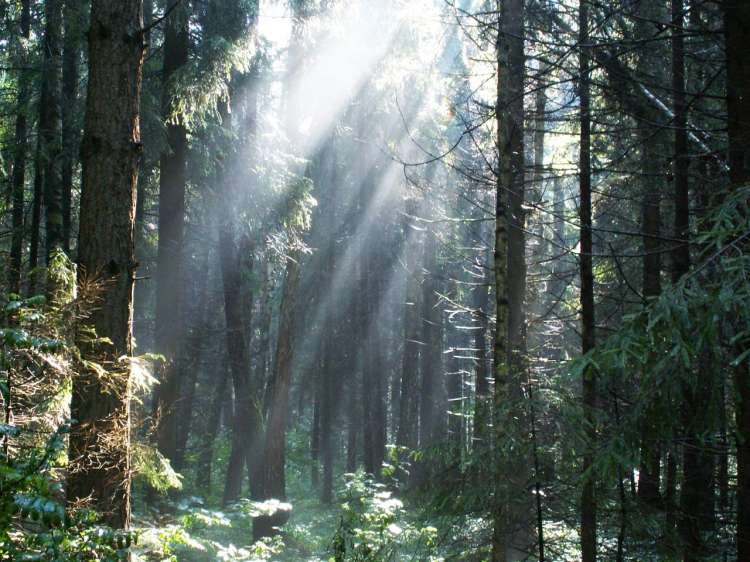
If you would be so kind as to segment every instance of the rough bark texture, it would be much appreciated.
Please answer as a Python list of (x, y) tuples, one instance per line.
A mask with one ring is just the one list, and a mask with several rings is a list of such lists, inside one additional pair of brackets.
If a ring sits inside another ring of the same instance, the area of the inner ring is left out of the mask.
[(177, 359), (180, 339), (184, 332), (183, 325), (182, 295), (184, 282), (181, 274), (184, 236), (187, 151), (187, 131), (184, 125), (173, 117), (175, 90), (175, 72), (188, 62), (189, 33), (188, 28), (188, 4), (186, 0), (166, 0), (165, 11), (171, 11), (165, 26), (162, 96), (162, 117), (166, 122), (167, 145), (160, 158), (159, 215), (159, 229), (157, 263), (155, 350), (166, 358), (160, 372), (161, 383), (157, 389), (156, 411), (158, 416), (157, 437), (158, 448), (167, 459), (175, 460), (178, 436), (178, 404), (181, 375)]
[[(8, 287), (11, 293), (21, 294), (21, 286), (24, 230), (24, 192), (26, 176), (27, 142), (27, 117), (30, 79), (27, 73), (23, 72), (19, 77), (18, 94), (16, 105), (17, 111), (14, 136), (13, 159), (13, 171), (11, 180), (12, 200), (12, 233), (10, 257), (8, 272)], [(30, 0), (23, 0), (21, 10), (20, 32), (23, 39), (28, 40), (30, 36), (31, 15), (30, 10)], [(19, 66), (24, 66), (27, 60), (26, 47), (19, 42), (18, 48), (17, 59)]]
[[(495, 438), (499, 449), (510, 450), (505, 440), (514, 439), (509, 416), (509, 401), (518, 395), (516, 383), (520, 380), (513, 371), (513, 346), (519, 343), (519, 338), (510, 332), (512, 319), (514, 328), (518, 328), (519, 314), (523, 303), (510, 303), (511, 294), (518, 298), (517, 279), (510, 279), (509, 268), (516, 261), (510, 253), (518, 250), (519, 233), (511, 234), (510, 230), (518, 226), (518, 217), (514, 215), (518, 208), (518, 196), (523, 193), (524, 174), (523, 161), (523, 95), (524, 57), (523, 36), (524, 0), (510, 0), (499, 3), (500, 22), (496, 46), (497, 66), (497, 93), (496, 105), (498, 168), (496, 183), (496, 196), (494, 265), (496, 296), (496, 328), (493, 346), (495, 378), (494, 413)], [(503, 562), (517, 559), (516, 528), (517, 500), (510, 495), (512, 486), (507, 478), (513, 462), (503, 454), (497, 461), (493, 515), (492, 562)]]
[(128, 527), (130, 520), (129, 400), (129, 366), (117, 359), (132, 352), (132, 312), (133, 280), (136, 266), (134, 254), (134, 230), (138, 161), (141, 150), (139, 123), (139, 109), (144, 49), (142, 33), (142, 0), (92, 0), (91, 29), (89, 33), (89, 78), (82, 152), (82, 186), (79, 239), (79, 277), (82, 285), (97, 279), (102, 283), (98, 296), (99, 300), (86, 321), (100, 338), (109, 338), (111, 345), (93, 342), (82, 332), (78, 341), (84, 358), (103, 363), (110, 373), (107, 383), (89, 369), (73, 379), (71, 417), (77, 421), (70, 437), (70, 457), (76, 469), (70, 472), (66, 490), (70, 501), (91, 497), (93, 507), (103, 513), (105, 522), (116, 527)]
[(44, 202), (46, 214), (46, 254), (48, 259), (54, 250), (63, 246), (62, 188), (60, 162), (61, 150), (61, 107), (60, 70), (62, 63), (62, 0), (49, 0), (44, 3), (45, 30), (42, 48), (43, 54), (40, 103), (39, 137), (41, 142)]
[(83, 31), (83, 2), (79, 0), (66, 0), (63, 14), (64, 18), (64, 33), (62, 63), (62, 151), (61, 172), (62, 242), (64, 250), (69, 251), (71, 246), (72, 228), (72, 192), (74, 171), (79, 155), (79, 132), (76, 122), (76, 114), (78, 109), (79, 53), (82, 47)]

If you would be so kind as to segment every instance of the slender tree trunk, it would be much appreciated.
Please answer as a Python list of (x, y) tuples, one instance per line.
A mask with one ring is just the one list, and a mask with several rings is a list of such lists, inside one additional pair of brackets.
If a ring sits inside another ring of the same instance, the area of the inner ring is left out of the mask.
[(178, 367), (178, 350), (180, 338), (184, 333), (183, 326), (182, 294), (184, 281), (182, 277), (183, 241), (184, 236), (187, 153), (187, 130), (183, 123), (173, 115), (177, 93), (174, 82), (176, 72), (188, 62), (189, 37), (188, 20), (189, 9), (187, 0), (165, 0), (165, 11), (169, 13), (165, 28), (162, 94), (162, 117), (166, 123), (167, 145), (160, 158), (159, 221), (156, 297), (155, 350), (165, 357), (160, 374), (161, 382), (156, 392), (157, 436), (158, 449), (171, 461), (176, 457), (178, 433), (177, 404), (180, 394), (180, 384), (181, 374)]
[(61, 108), (60, 69), (62, 65), (62, 0), (49, 0), (44, 3), (45, 31), (42, 45), (43, 53), (40, 106), (39, 134), (41, 145), (44, 202), (46, 213), (46, 252), (48, 260), (53, 250), (63, 247), (62, 182), (60, 164), (62, 150), (61, 143)]
[(35, 149), (34, 166), (33, 192), (32, 199), (32, 216), (30, 232), (29, 255), (29, 273), (27, 293), (30, 296), (35, 294), (37, 290), (39, 272), (37, 271), (38, 265), (38, 256), (40, 244), (40, 237), (41, 219), (43, 195), (43, 177), (42, 146), (41, 135), (37, 135), (37, 141)]
[(438, 295), (439, 291), (437, 284), (438, 268), (438, 241), (435, 233), (427, 233), (425, 253), (425, 264), (426, 276), (423, 284), (422, 307), (422, 338), (423, 348), (420, 354), (421, 364), (421, 376), (420, 429), (419, 444), (420, 448), (429, 447), (435, 443), (437, 425), (436, 416), (436, 399), (439, 393), (437, 387), (442, 377), (442, 321)]
[(108, 372), (107, 386), (96, 372), (86, 370), (73, 378), (71, 416), (76, 422), (70, 436), (70, 458), (72, 462), (67, 485), (67, 494), (70, 501), (91, 497), (92, 506), (103, 514), (105, 522), (114, 527), (128, 527), (130, 520), (130, 422), (129, 418), (130, 370), (127, 362), (121, 363), (119, 359), (132, 353), (132, 314), (133, 280), (136, 266), (134, 252), (134, 225), (139, 156), (141, 152), (139, 121), (139, 109), (144, 51), (142, 31), (142, 0), (92, 0), (89, 39), (89, 76), (82, 153), (82, 185), (79, 242), (79, 276), (82, 284), (98, 278), (105, 283), (99, 290), (98, 301), (87, 321), (99, 338), (107, 338), (110, 343), (93, 343), (82, 334), (79, 343), (83, 358), (104, 364)]
[[(579, 17), (580, 81), (579, 85), (580, 107), (580, 155), (579, 170), (581, 242), (580, 266), (581, 286), (582, 352), (585, 355), (595, 347), (595, 327), (593, 281), (593, 262), (591, 175), (591, 132), (590, 99), (589, 11), (588, 0), (579, 0)], [(589, 473), (593, 465), (595, 452), (596, 428), (596, 417), (595, 412), (597, 400), (596, 375), (592, 367), (585, 369), (583, 377), (583, 404), (588, 444), (584, 453), (582, 470), (584, 474), (583, 488), (581, 498), (581, 545), (583, 562), (594, 562), (597, 557), (597, 503), (595, 495), (595, 477)]]
[(333, 456), (334, 406), (333, 386), (335, 373), (333, 371), (334, 365), (333, 356), (334, 328), (331, 324), (325, 328), (327, 334), (323, 344), (322, 384), (320, 442), (323, 470), (323, 482), (321, 490), (321, 503), (330, 504), (333, 498)]
[(80, 0), (66, 0), (64, 12), (64, 39), (62, 59), (62, 155), (61, 172), (63, 249), (68, 253), (71, 247), (72, 225), (72, 197), (73, 175), (79, 152), (79, 135), (76, 125), (76, 113), (78, 108), (79, 54), (81, 47), (81, 41), (84, 36), (82, 16), (83, 4)]
[(218, 381), (214, 384), (201, 442), (201, 448), (196, 467), (196, 483), (199, 489), (205, 493), (210, 490), (214, 444), (221, 425), (221, 419), (222, 407), (225, 401), (231, 374), (226, 365), (220, 371)]
[[(663, 140), (663, 133), (654, 126), (660, 124), (658, 115), (645, 111), (638, 114), (638, 137), (641, 151), (640, 158), (642, 178), (641, 185), (641, 211), (643, 238), (643, 270), (642, 291), (644, 299), (651, 300), (661, 294), (661, 247), (659, 238), (661, 234), (661, 193), (663, 189), (659, 175), (659, 163), (658, 159)], [(647, 412), (642, 422), (641, 433), (641, 452), (637, 496), (647, 506), (655, 507), (659, 505), (660, 497), (661, 444), (655, 439), (656, 429), (654, 419), (658, 412)], [(638, 6), (637, 18), (635, 24), (636, 36), (639, 40), (650, 41), (658, 32), (658, 22), (663, 19), (663, 11), (658, 3), (642, 2)], [(656, 65), (665, 54), (656, 45), (652, 48), (643, 49), (638, 58), (638, 75), (644, 81), (648, 80)]]
[[(16, 102), (16, 118), (13, 153), (12, 196), (12, 233), (8, 283), (9, 291), (20, 295), (22, 268), (24, 231), (24, 196), (26, 176), (27, 142), (27, 115), (29, 103), (29, 75), (23, 71), (18, 78), (18, 96)], [(30, 35), (31, 16), (30, 9), (30, 0), (22, 0), (21, 9), (21, 19), (20, 23), (22, 40), (28, 42)], [(17, 59), (19, 66), (24, 66), (28, 58), (26, 51), (27, 47), (19, 41)]]
[(201, 361), (209, 338), (207, 333), (210, 327), (210, 321), (209, 314), (215, 303), (209, 301), (208, 289), (209, 283), (209, 250), (207, 246), (201, 258), (194, 265), (198, 270), (204, 272), (199, 282), (199, 287), (196, 293), (196, 306), (194, 310), (195, 321), (191, 332), (186, 339), (186, 348), (183, 359), (180, 364), (185, 374), (185, 384), (181, 386), (181, 397), (177, 407), (178, 417), (177, 438), (173, 467), (178, 473), (182, 470), (193, 423), (195, 397), (198, 375), (201, 371)]
[[(416, 407), (419, 397), (416, 395), (419, 363), (419, 290), (420, 282), (417, 264), (417, 249), (421, 247), (421, 240), (415, 235), (410, 237), (408, 223), (405, 227), (405, 236), (407, 236), (406, 263), (406, 290), (404, 308), (404, 345), (400, 385), (399, 415), (397, 436), (396, 441), (399, 446), (411, 448), (416, 446), (416, 429), (418, 411)], [(416, 203), (410, 199), (406, 205), (406, 216), (414, 216), (416, 212)]]
[[(706, 428), (706, 415), (699, 412), (706, 394), (698, 388), (710, 391), (710, 372), (700, 373), (701, 381), (696, 387), (685, 382), (683, 407), (684, 433), (682, 448), (683, 481), (681, 486), (679, 528), (683, 546), (683, 561), (690, 562), (702, 560), (705, 555), (702, 533), (706, 526), (703, 516), (707, 496), (711, 493), (710, 481), (711, 471), (710, 456), (700, 438)], [(690, 234), (689, 183), (689, 165), (687, 127), (687, 108), (685, 92), (684, 26), (684, 0), (672, 0), (672, 72), (675, 124), (674, 192), (675, 218), (675, 237), (684, 242), (676, 246), (672, 253), (673, 265), (673, 280), (676, 284), (690, 270), (690, 249), (688, 243)]]
[(321, 412), (321, 389), (320, 372), (315, 378), (314, 404), (313, 409), (313, 421), (311, 435), (311, 442), (310, 447), (311, 451), (311, 487), (316, 490), (319, 486), (320, 472), (319, 466), (320, 452)]

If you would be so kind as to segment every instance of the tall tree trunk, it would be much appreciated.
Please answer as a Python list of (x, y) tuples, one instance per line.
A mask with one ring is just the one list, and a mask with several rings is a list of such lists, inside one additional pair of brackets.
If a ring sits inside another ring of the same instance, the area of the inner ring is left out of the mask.
[[(275, 372), (271, 382), (270, 397), (270, 404), (263, 450), (262, 471), (262, 498), (268, 499), (286, 500), (285, 462), (286, 458), (286, 429), (289, 406), (289, 397), (292, 380), (292, 364), (294, 349), (295, 320), (297, 312), (296, 300), (300, 274), (299, 265), (300, 254), (295, 251), (287, 261), (281, 307), (279, 332), (275, 364)], [(290, 514), (286, 511), (280, 511), (271, 516), (255, 518), (253, 522), (253, 533), (256, 540), (271, 535), (274, 527), (281, 525), (287, 521)]]
[[(219, 250), (224, 298), (224, 311), (226, 326), (226, 344), (235, 397), (235, 408), (232, 426), (232, 441), (223, 500), (225, 506), (241, 497), (242, 478), (247, 455), (251, 455), (250, 446), (251, 437), (257, 430), (256, 418), (257, 409), (254, 405), (255, 394), (252, 388), (249, 373), (249, 358), (240, 289), (242, 281), (237, 247), (230, 229), (233, 223), (229, 209), (225, 209), (224, 216), (219, 228)], [(232, 200), (230, 195), (227, 200)]]
[[(406, 249), (405, 261), (406, 265), (406, 288), (404, 308), (404, 339), (400, 385), (399, 413), (398, 426), (396, 441), (399, 446), (411, 448), (415, 448), (417, 439), (416, 428), (418, 412), (416, 406), (419, 398), (416, 394), (417, 390), (419, 359), (419, 289), (420, 283), (417, 256), (418, 250), (421, 246), (421, 238), (415, 235), (410, 235), (410, 225), (405, 223)], [(409, 199), (406, 204), (406, 217), (416, 216), (416, 203), (413, 199)]]
[[(12, 196), (12, 233), (10, 259), (8, 271), (8, 287), (10, 292), (20, 294), (21, 288), (24, 229), (24, 197), (26, 174), (27, 148), (27, 116), (29, 101), (29, 86), (30, 79), (27, 72), (22, 72), (18, 79), (18, 96), (16, 102), (16, 118), (13, 153)], [(30, 35), (31, 16), (30, 9), (30, 0), (22, 0), (20, 25), (21, 29), (21, 40), (18, 45), (17, 60), (18, 66), (25, 66), (28, 57), (26, 52), (27, 46), (21, 42), (28, 42)]]
[[(727, 79), (728, 95), (727, 99), (729, 146), (730, 178), (733, 189), (750, 183), (750, 61), (744, 52), (750, 41), (750, 3), (742, 0), (730, 0), (725, 3), (725, 39), (727, 58)], [(734, 381), (737, 399), (735, 414), (738, 438), (737, 443), (737, 560), (750, 560), (750, 361), (745, 360), (734, 369)], [(738, 354), (746, 350), (740, 349)]]
[(79, 0), (66, 0), (64, 12), (64, 35), (62, 61), (62, 161), (61, 165), (62, 217), (62, 228), (63, 248), (66, 252), (70, 252), (72, 231), (72, 197), (73, 175), (79, 152), (79, 134), (76, 125), (76, 114), (78, 107), (79, 54), (83, 37), (83, 2)]
[[(643, 241), (643, 269), (642, 292), (644, 298), (650, 300), (661, 294), (661, 249), (660, 245), (661, 225), (661, 192), (663, 188), (659, 175), (659, 156), (664, 134), (654, 126), (660, 124), (659, 116), (645, 111), (638, 114), (638, 137), (641, 151), (640, 160), (642, 177), (641, 186), (641, 210)], [(657, 506), (660, 499), (660, 473), (661, 445), (655, 438), (656, 428), (653, 419), (659, 412), (648, 412), (642, 422), (641, 433), (641, 454), (637, 495), (646, 506)], [(650, 42), (658, 33), (658, 24), (663, 18), (663, 10), (656, 2), (640, 2), (635, 27), (636, 39)], [(642, 50), (639, 54), (637, 71), (640, 79), (645, 82), (649, 81), (662, 56), (667, 55), (655, 44), (652, 48)]]
[[(711, 491), (710, 485), (712, 466), (710, 455), (700, 440), (706, 426), (707, 416), (701, 412), (701, 405), (706, 398), (705, 391), (710, 391), (710, 372), (703, 372), (698, 375), (701, 380), (699, 384), (684, 383), (683, 425), (684, 435), (682, 446), (683, 477), (680, 496), (680, 515), (678, 524), (683, 546), (683, 561), (688, 562), (702, 560), (705, 555), (702, 533), (705, 529), (704, 506)], [(688, 242), (690, 235), (688, 135), (687, 130), (687, 108), (685, 90), (684, 22), (684, 0), (672, 0), (672, 86), (674, 99), (675, 143), (674, 173), (675, 237), (682, 241), (672, 252), (673, 266), (673, 282), (677, 283), (690, 270), (690, 248)]]
[(39, 257), (41, 218), (43, 197), (43, 176), (42, 147), (41, 135), (37, 135), (34, 160), (34, 171), (32, 205), (32, 212), (30, 232), (29, 251), (29, 273), (27, 295), (34, 295), (37, 290), (39, 272), (37, 272)]
[(187, 130), (179, 118), (173, 115), (176, 100), (175, 73), (188, 62), (189, 37), (188, 22), (189, 9), (187, 0), (165, 0), (165, 12), (169, 13), (165, 28), (162, 94), (162, 117), (166, 123), (167, 144), (160, 160), (159, 221), (156, 298), (155, 348), (165, 359), (161, 369), (161, 381), (156, 393), (157, 429), (157, 445), (162, 454), (170, 460), (175, 459), (178, 437), (178, 406), (181, 374), (178, 367), (178, 349), (183, 330), (182, 294), (184, 281), (182, 274), (187, 154)]
[(46, 254), (48, 259), (54, 250), (63, 246), (62, 189), (60, 163), (61, 151), (61, 108), (60, 71), (62, 59), (62, 0), (49, 0), (44, 3), (45, 31), (42, 45), (43, 53), (40, 106), (39, 135), (41, 142), (44, 202), (46, 213)]
[(427, 232), (425, 255), (425, 279), (423, 283), (422, 306), (422, 339), (423, 348), (420, 354), (421, 366), (421, 378), (420, 427), (419, 444), (420, 448), (427, 448), (435, 443), (437, 426), (436, 413), (439, 380), (442, 381), (442, 322), (441, 311), (439, 307), (438, 270), (438, 240), (435, 233)]
[[(514, 347), (521, 342), (517, 334), (511, 333), (511, 329), (520, 330), (523, 295), (518, 294), (518, 279), (509, 277), (509, 268), (517, 265), (524, 259), (522, 250), (518, 257), (520, 232), (510, 232), (518, 227), (520, 217), (513, 215), (520, 207), (518, 201), (523, 192), (524, 179), (523, 150), (524, 4), (523, 0), (508, 0), (497, 4), (500, 17), (496, 47), (497, 65), (496, 106), (498, 170), (496, 181), (496, 213), (494, 262), (496, 293), (496, 327), (493, 350), (495, 375), (494, 424), (498, 449), (507, 449), (502, 443), (514, 438), (508, 413), (510, 401), (519, 396), (520, 375), (511, 371), (515, 362)], [(513, 459), (502, 457), (497, 459), (495, 470), (495, 493), (493, 510), (492, 562), (503, 562), (516, 559), (517, 505), (516, 495), (521, 493), (521, 489), (513, 489), (518, 482), (512, 475), (516, 467)], [(511, 302), (512, 296), (522, 302)]]
[(201, 371), (201, 360), (204, 354), (209, 337), (207, 333), (210, 327), (210, 311), (215, 308), (215, 302), (209, 302), (208, 288), (209, 284), (209, 250), (206, 246), (200, 259), (192, 265), (204, 273), (200, 279), (198, 289), (195, 296), (196, 305), (193, 311), (195, 320), (192, 327), (192, 331), (186, 336), (186, 349), (179, 365), (185, 374), (185, 384), (181, 386), (180, 400), (177, 406), (179, 424), (177, 430), (175, 455), (172, 464), (174, 469), (179, 472), (183, 469), (187, 448), (187, 444), (193, 427), (195, 397), (198, 375)]
[(130, 422), (129, 418), (130, 370), (128, 363), (118, 359), (132, 353), (132, 312), (133, 282), (136, 266), (134, 252), (134, 226), (138, 161), (141, 150), (139, 123), (139, 110), (144, 52), (142, 29), (142, 0), (92, 0), (89, 39), (89, 76), (82, 153), (82, 185), (79, 238), (79, 277), (85, 288), (86, 282), (99, 278), (103, 283), (99, 290), (98, 300), (87, 321), (99, 338), (105, 338), (112, 343), (93, 342), (82, 331), (79, 343), (83, 357), (88, 360), (103, 363), (109, 373), (106, 382), (95, 371), (87, 370), (73, 378), (71, 417), (76, 421), (70, 437), (70, 457), (72, 464), (66, 491), (70, 501), (91, 497), (93, 507), (104, 515), (104, 521), (113, 527), (128, 527), (130, 520)]
[[(586, 354), (595, 347), (595, 331), (593, 276), (592, 201), (591, 192), (591, 142), (589, 12), (588, 0), (579, 0), (579, 54), (580, 140), (579, 182), (580, 196), (580, 247), (581, 307), (582, 331), (582, 353)], [(583, 562), (595, 562), (597, 555), (597, 503), (595, 495), (595, 478), (589, 473), (594, 463), (596, 432), (596, 419), (595, 412), (597, 401), (596, 375), (592, 367), (588, 367), (583, 374), (583, 404), (588, 442), (584, 454), (582, 467), (584, 478), (581, 500), (581, 542)]]

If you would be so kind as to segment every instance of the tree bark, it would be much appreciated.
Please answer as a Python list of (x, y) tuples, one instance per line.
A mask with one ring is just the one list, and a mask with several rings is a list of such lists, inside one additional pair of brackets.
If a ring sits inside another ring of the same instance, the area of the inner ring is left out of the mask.
[[(299, 265), (300, 253), (295, 251), (287, 261), (280, 316), (279, 337), (277, 346), (274, 375), (270, 392), (270, 408), (267, 421), (263, 452), (262, 471), (262, 499), (286, 500), (285, 473), (286, 447), (286, 429), (289, 406), (289, 397), (292, 380), (295, 322), (297, 311), (296, 301), (300, 271)], [(279, 511), (271, 516), (254, 518), (253, 523), (253, 533), (256, 540), (274, 533), (274, 528), (284, 524), (290, 515), (289, 511)]]
[[(418, 421), (418, 403), (417, 388), (419, 361), (419, 288), (420, 282), (417, 261), (417, 252), (421, 245), (421, 238), (415, 235), (410, 236), (410, 227), (407, 223), (404, 228), (406, 239), (406, 290), (404, 308), (404, 339), (400, 385), (399, 413), (396, 443), (402, 447), (415, 448), (417, 443), (417, 432), (416, 425)], [(416, 202), (409, 198), (406, 204), (406, 216), (412, 216), (416, 215)]]
[[(587, 354), (595, 347), (595, 328), (593, 278), (593, 258), (591, 175), (591, 144), (589, 12), (588, 0), (579, 0), (579, 54), (580, 139), (579, 181), (580, 197), (580, 256), (582, 343), (582, 353)], [(597, 502), (595, 494), (595, 479), (591, 472), (595, 456), (597, 388), (596, 375), (592, 367), (588, 367), (583, 374), (583, 404), (587, 441), (582, 467), (584, 481), (581, 497), (581, 545), (583, 562), (594, 562), (597, 557)]]
[(62, 183), (60, 161), (62, 151), (61, 142), (61, 108), (60, 69), (62, 65), (62, 0), (49, 0), (44, 3), (45, 31), (42, 45), (43, 53), (40, 105), (39, 135), (41, 146), (44, 203), (46, 214), (46, 254), (48, 260), (54, 250), (63, 247)]
[[(515, 215), (520, 206), (518, 202), (524, 188), (523, 122), (524, 60), (524, 0), (508, 0), (497, 4), (500, 17), (496, 44), (497, 72), (496, 110), (498, 169), (496, 180), (495, 240), (494, 259), (496, 298), (496, 326), (493, 349), (495, 378), (494, 411), (495, 437), (498, 449), (509, 450), (505, 442), (516, 437), (511, 428), (510, 402), (519, 395), (520, 375), (512, 371), (517, 358), (514, 351), (521, 339), (510, 331), (520, 329), (523, 295), (520, 302), (511, 302), (511, 298), (519, 298), (518, 278), (509, 277), (509, 268), (524, 260), (523, 251), (518, 257), (520, 232), (512, 232), (518, 225), (520, 217)], [(495, 494), (493, 506), (492, 562), (503, 562), (516, 559), (518, 502), (515, 496), (521, 491), (514, 486), (519, 482), (513, 476), (516, 460), (502, 456), (496, 460), (495, 475)]]
[(79, 133), (76, 123), (76, 113), (78, 109), (79, 54), (83, 37), (83, 3), (79, 0), (66, 0), (64, 11), (64, 32), (62, 62), (62, 161), (61, 165), (62, 215), (62, 241), (64, 251), (69, 252), (71, 247), (72, 227), (72, 198), (73, 176), (79, 153)]
[(108, 338), (109, 343), (91, 341), (82, 331), (78, 340), (84, 359), (103, 363), (108, 370), (107, 384), (94, 372), (87, 370), (73, 378), (71, 416), (75, 421), (70, 438), (70, 458), (73, 464), (68, 480), (67, 494), (70, 501), (91, 497), (93, 507), (103, 514), (105, 523), (115, 527), (128, 527), (130, 520), (130, 459), (129, 412), (130, 372), (128, 364), (118, 359), (132, 353), (132, 303), (135, 268), (134, 231), (138, 161), (141, 150), (139, 123), (139, 110), (144, 52), (142, 29), (142, 0), (92, 0), (89, 39), (89, 76), (82, 153), (82, 185), (79, 238), (79, 278), (83, 286), (97, 278), (102, 282), (97, 303), (86, 322), (100, 338)]
[(165, 0), (165, 12), (169, 12), (165, 27), (164, 52), (162, 80), (162, 118), (166, 123), (167, 145), (160, 159), (159, 218), (156, 297), (155, 350), (165, 358), (161, 368), (160, 384), (156, 391), (157, 433), (158, 450), (167, 458), (173, 461), (177, 453), (178, 427), (178, 403), (180, 392), (181, 373), (178, 366), (178, 349), (184, 326), (182, 297), (184, 281), (182, 275), (187, 155), (187, 129), (178, 117), (174, 116), (176, 90), (175, 73), (188, 62), (189, 37), (188, 22), (188, 3), (184, 0)]
[[(18, 96), (16, 102), (16, 117), (13, 154), (13, 170), (11, 182), (12, 198), (12, 233), (10, 259), (8, 271), (8, 287), (11, 293), (21, 294), (21, 284), (24, 231), (24, 197), (28, 140), (27, 139), (27, 116), (29, 101), (29, 75), (23, 71), (18, 78)], [(28, 41), (30, 37), (31, 16), (30, 9), (30, 0), (22, 0), (20, 28), (22, 41)], [(28, 56), (26, 51), (28, 47), (19, 41), (17, 56), (17, 66), (25, 66)]]

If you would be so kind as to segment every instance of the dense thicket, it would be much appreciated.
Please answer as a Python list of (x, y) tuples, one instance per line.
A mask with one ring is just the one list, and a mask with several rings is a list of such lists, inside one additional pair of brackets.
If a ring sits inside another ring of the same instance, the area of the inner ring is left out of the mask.
[(0, 252), (4, 264), (0, 337), (0, 554), (3, 559), (116, 560), (135, 554), (145, 559), (522, 560), (748, 560), (750, 554), (750, 68), (744, 52), (750, 26), (750, 5), (742, 0), (639, 0), (603, 3), (580, 0), (14, 0), (0, 4)]

